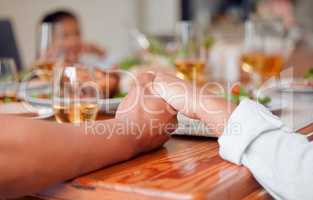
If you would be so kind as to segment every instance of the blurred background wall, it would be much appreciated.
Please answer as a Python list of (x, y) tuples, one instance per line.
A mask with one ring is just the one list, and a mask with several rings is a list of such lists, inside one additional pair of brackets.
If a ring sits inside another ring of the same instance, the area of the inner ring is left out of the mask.
[(36, 32), (38, 24), (43, 15), (50, 11), (60, 8), (69, 9), (75, 12), (80, 18), (83, 28), (84, 38), (88, 41), (97, 43), (107, 48), (108, 51), (116, 55), (124, 55), (128, 53), (129, 49), (129, 40), (128, 29), (136, 27), (148, 33), (159, 34), (167, 34), (171, 32), (178, 15), (178, 0), (113, 0), (0, 0), (0, 18), (9, 18), (13, 24), (19, 48), (21, 49), (21, 54), (24, 64), (29, 65), (35, 56), (36, 46)]

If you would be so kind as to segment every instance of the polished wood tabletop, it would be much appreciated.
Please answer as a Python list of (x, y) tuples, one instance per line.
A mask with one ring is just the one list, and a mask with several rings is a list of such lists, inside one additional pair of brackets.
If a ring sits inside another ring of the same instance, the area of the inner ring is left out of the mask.
[[(80, 200), (87, 199), (91, 200), (96, 199), (243, 199), (247, 200), (254, 199), (267, 200), (272, 198), (256, 181), (248, 170), (242, 166), (238, 166), (226, 161), (222, 160), (218, 153), (218, 146), (217, 139), (213, 138), (182, 136), (173, 136), (162, 148), (139, 156), (133, 159), (110, 166), (82, 176), (67, 182), (50, 188), (26, 199), (45, 199)], [(313, 123), (299, 131), (305, 133), (313, 132)]]
[(121, 163), (106, 168), (78, 178), (40, 193), (38, 196), (45, 199), (99, 199), (103, 198), (114, 199), (205, 199), (209, 198), (216, 199), (240, 199), (249, 196), (261, 189), (260, 185), (255, 181), (251, 174), (246, 168), (235, 165), (221, 159), (218, 154), (218, 145), (216, 139), (191, 137), (180, 137), (174, 136), (166, 143), (164, 147), (156, 151), (141, 155), (134, 159)]

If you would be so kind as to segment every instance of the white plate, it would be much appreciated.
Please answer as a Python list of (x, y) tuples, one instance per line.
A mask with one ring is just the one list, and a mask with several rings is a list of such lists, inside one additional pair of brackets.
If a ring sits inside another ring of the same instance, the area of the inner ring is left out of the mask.
[[(305, 81), (304, 79), (290, 79), (286, 78), (281, 80), (279, 85), (278, 88), (281, 92), (288, 92), (305, 93), (313, 93), (313, 87), (309, 86), (306, 86)], [(298, 85), (295, 84), (299, 83), (298, 84)]]
[(288, 92), (293, 93), (291, 92), (302, 93), (313, 93), (313, 88), (281, 88), (281, 91), (284, 92)]
[[(123, 98), (111, 98), (109, 99), (102, 99), (99, 101), (100, 107), (100, 112), (108, 113), (110, 114), (114, 114), (117, 109), (118, 105), (121, 103), (122, 99)], [(26, 97), (28, 98), (24, 98), (24, 100), (32, 105), (36, 106), (51, 107), (52, 105), (52, 100), (50, 99), (42, 99), (31, 97)]]
[(179, 112), (177, 116), (178, 124), (178, 128), (171, 134), (176, 135), (199, 136), (208, 137), (212, 137), (216, 138), (218, 136), (212, 132), (205, 124), (206, 123), (199, 121), (201, 120), (190, 119), (192, 118), (187, 117), (180, 113)]
[(51, 94), (52, 92), (51, 84), (47, 82), (38, 81), (34, 81), (32, 82), (25, 82), (21, 83), (19, 88), (18, 95), (19, 98), (23, 99), (42, 94)]
[(46, 119), (51, 117), (54, 116), (54, 112), (53, 111), (51, 108), (44, 107), (42, 108), (38, 108), (38, 116), (34, 117), (31, 118), (33, 119)]
[[(21, 114), (21, 116), (29, 116), (27, 114), (31, 114), (29, 115), (30, 118), (35, 119), (45, 119), (53, 116), (54, 114), (52, 109), (47, 107), (41, 107), (29, 105), (28, 103), (22, 102), (14, 102), (10, 103), (0, 104), (0, 112), (3, 114), (10, 114), (17, 115)], [(36, 116), (34, 117), (30, 117), (31, 116)]]
[(19, 85), (16, 83), (0, 83), (0, 94), (2, 95), (6, 93), (10, 93), (12, 90), (12, 92), (17, 90)]
[[(51, 107), (52, 105), (52, 100), (50, 99), (46, 99), (33, 97), (33, 94), (47, 94), (51, 93), (51, 88), (49, 83), (41, 84), (43, 83), (38, 83), (36, 84), (22, 85), (21, 88), (22, 88), (19, 92), (19, 97), (32, 105), (36, 106)], [(110, 114), (114, 114), (117, 109), (118, 106), (122, 100), (122, 98), (112, 98), (108, 99), (101, 99), (99, 103), (100, 105), (100, 112), (108, 113)]]

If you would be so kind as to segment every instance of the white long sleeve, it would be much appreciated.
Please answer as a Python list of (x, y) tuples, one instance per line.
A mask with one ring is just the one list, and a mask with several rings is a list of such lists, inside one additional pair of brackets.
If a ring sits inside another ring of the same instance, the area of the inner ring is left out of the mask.
[(273, 115), (263, 106), (253, 101), (247, 99), (241, 102), (232, 114), (228, 122), (223, 134), (219, 139), (221, 157), (231, 162), (244, 165), (249, 169), (260, 184), (276, 199), (309, 200), (313, 200), (313, 144), (308, 141), (306, 137), (299, 134), (293, 133), (284, 126), (280, 119)]

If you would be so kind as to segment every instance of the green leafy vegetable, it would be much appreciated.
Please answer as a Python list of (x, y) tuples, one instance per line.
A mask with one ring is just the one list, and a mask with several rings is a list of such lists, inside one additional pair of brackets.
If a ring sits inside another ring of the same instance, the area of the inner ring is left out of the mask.
[(18, 72), (18, 74), (19, 80), (22, 81), (26, 79), (30, 78), (30, 77), (32, 74), (32, 70), (28, 69), (24, 69)]
[[(232, 93), (223, 95), (233, 103), (238, 105), (243, 99), (248, 98), (255, 99), (252, 94), (250, 94), (248, 90), (244, 87), (241, 85), (237, 85), (233, 87), (231, 92)], [(265, 97), (258, 97), (256, 100), (260, 103), (266, 106), (268, 104), (271, 102), (271, 98), (267, 96), (263, 96)]]
[(312, 68), (308, 70), (304, 77), (306, 79), (313, 80), (313, 68)]
[(161, 55), (165, 54), (165, 50), (164, 45), (157, 39), (152, 37), (150, 38), (149, 39), (149, 44), (150, 42), (149, 48), (149, 52), (153, 54), (157, 54)]
[(257, 100), (258, 102), (264, 105), (266, 105), (270, 103), (271, 102), (271, 98), (267, 96), (263, 96), (265, 97), (259, 97)]
[(120, 68), (124, 70), (128, 70), (132, 68), (133, 66), (141, 64), (141, 60), (137, 58), (133, 57), (128, 57), (126, 58), (119, 63)]
[(3, 102), (6, 103), (10, 103), (14, 100), (10, 97), (6, 97), (8, 96), (4, 97)]
[(246, 90), (247, 89), (242, 86), (240, 86), (240, 91), (239, 96), (249, 97), (249, 92)]
[(204, 42), (204, 47), (205, 49), (209, 49), (213, 46), (214, 42), (214, 39), (211, 35), (207, 37)]
[(112, 97), (114, 98), (121, 98), (126, 96), (127, 94), (128, 93), (119, 92)]

